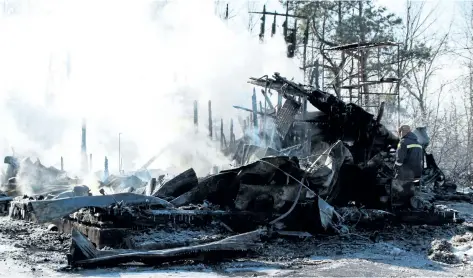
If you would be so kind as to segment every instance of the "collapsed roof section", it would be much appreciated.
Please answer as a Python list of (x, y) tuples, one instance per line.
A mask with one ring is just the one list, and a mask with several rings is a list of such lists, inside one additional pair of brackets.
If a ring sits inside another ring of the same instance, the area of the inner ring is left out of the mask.
[[(280, 139), (284, 140), (289, 131), (289, 127), (296, 122), (305, 122), (310, 123), (307, 136), (311, 136), (313, 141), (324, 141), (330, 143), (340, 140), (344, 141), (348, 145), (356, 163), (366, 163), (379, 152), (396, 146), (399, 139), (384, 126), (381, 122), (384, 110), (384, 104), (382, 104), (376, 117), (357, 105), (352, 103), (346, 103), (335, 96), (310, 86), (298, 84), (283, 77), (278, 73), (275, 73), (272, 78), (250, 78), (249, 83), (262, 87), (276, 91), (287, 99), (282, 108), (278, 112), (276, 118), (276, 125)], [(306, 100), (320, 111), (317, 113), (303, 113), (301, 117), (297, 117), (297, 113), (302, 105), (299, 104)]]

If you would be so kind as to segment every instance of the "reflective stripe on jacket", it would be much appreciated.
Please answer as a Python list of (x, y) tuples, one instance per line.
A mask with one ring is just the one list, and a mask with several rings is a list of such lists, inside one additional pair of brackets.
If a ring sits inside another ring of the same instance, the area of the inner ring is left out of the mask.
[(400, 141), (396, 153), (396, 160), (395, 164), (400, 167), (397, 179), (407, 180), (419, 178), (421, 177), (423, 165), (422, 166), (423, 156), (424, 152), (422, 147), (417, 140), (417, 136), (413, 133), (409, 131)]
[[(408, 149), (410, 148), (414, 148), (416, 147), (421, 148), (423, 147), (419, 144), (410, 144), (406, 146)], [(399, 148), (401, 144), (402, 143), (398, 143), (398, 146), (397, 147)]]

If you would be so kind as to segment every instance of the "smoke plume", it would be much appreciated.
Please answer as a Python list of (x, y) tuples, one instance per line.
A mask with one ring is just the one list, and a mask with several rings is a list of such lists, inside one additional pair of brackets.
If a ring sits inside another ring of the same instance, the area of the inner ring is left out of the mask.
[[(296, 61), (285, 58), (286, 48), (282, 36), (268, 37), (263, 45), (256, 36), (248, 32), (247, 9), (235, 9), (245, 6), (246, 1), (229, 1), (237, 16), (227, 21), (215, 14), (215, 2), (206, 0), (192, 1), (123, 1), (119, 0), (83, 1), (10, 0), (5, 4), (0, 20), (0, 116), (2, 120), (0, 143), (0, 155), (10, 155), (13, 149), (17, 155), (33, 155), (39, 157), (44, 165), (60, 166), (60, 156), (64, 157), (65, 170), (76, 173), (80, 168), (80, 136), (82, 119), (87, 118), (87, 152), (93, 154), (95, 170), (103, 169), (103, 157), (108, 155), (111, 173), (118, 171), (118, 133), (121, 133), (121, 149), (124, 170), (132, 170), (142, 165), (152, 156), (166, 149), (151, 167), (182, 169), (194, 164), (201, 174), (215, 164), (226, 163), (226, 159), (217, 153), (217, 146), (207, 139), (207, 101), (212, 100), (213, 113), (216, 124), (222, 119), (228, 132), (230, 118), (234, 118), (235, 130), (239, 132), (237, 114), (232, 105), (250, 106), (252, 90), (246, 82), (249, 76), (260, 76), (277, 71), (284, 75), (298, 79), (301, 74)], [(199, 102), (199, 131), (195, 132), (192, 113), (194, 99)], [(254, 5), (257, 10), (262, 10), (262, 3)], [(283, 10), (274, 3), (273, 8)]]

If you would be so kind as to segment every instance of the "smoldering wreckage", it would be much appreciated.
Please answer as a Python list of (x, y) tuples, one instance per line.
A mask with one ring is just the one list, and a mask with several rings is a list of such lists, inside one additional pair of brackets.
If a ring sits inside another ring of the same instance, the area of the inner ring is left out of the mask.
[[(251, 78), (248, 82), (262, 88), (265, 98), (269, 90), (277, 92), (286, 99), (280, 109), (275, 109), (267, 98), (269, 109), (257, 113), (270, 120), (271, 124), (260, 130), (258, 136), (268, 147), (260, 147), (251, 136), (244, 136), (222, 151), (237, 163), (234, 168), (199, 178), (192, 168), (166, 181), (161, 176), (157, 178), (139, 179), (138, 174), (126, 176), (111, 176), (101, 184), (101, 195), (92, 196), (86, 186), (76, 186), (74, 190), (64, 193), (64, 189), (81, 182), (67, 177), (64, 172), (27, 159), (20, 163), (18, 158), (9, 156), (3, 161), (9, 166), (3, 186), (4, 193), (0, 200), (1, 207), (11, 218), (45, 224), (59, 232), (72, 233), (72, 241), (67, 260), (70, 267), (82, 267), (113, 266), (136, 261), (148, 265), (200, 260), (215, 261), (231, 258), (258, 250), (262, 243), (275, 237), (297, 237), (323, 233), (340, 234), (350, 233), (350, 224), (369, 227), (403, 223), (437, 225), (462, 222), (456, 211), (434, 204), (434, 200), (461, 200), (471, 202), (471, 195), (457, 193), (455, 185), (448, 182), (432, 155), (426, 152), (422, 180), (414, 182), (416, 203), (391, 186), (394, 173), (395, 149), (400, 139), (381, 124), (385, 104), (381, 104), (376, 117), (355, 104), (347, 103), (328, 93), (290, 81), (276, 73), (270, 78)], [(216, 226), (233, 235), (225, 238), (210, 237), (169, 244), (152, 239), (148, 242), (138, 242), (130, 236), (155, 230), (198, 227), (211, 230)], [(24, 172), (38, 183), (55, 185), (29, 196), (14, 196)], [(424, 149), (430, 144), (425, 128), (418, 128), (414, 131)], [(300, 112), (305, 100), (316, 108), (317, 112)]]

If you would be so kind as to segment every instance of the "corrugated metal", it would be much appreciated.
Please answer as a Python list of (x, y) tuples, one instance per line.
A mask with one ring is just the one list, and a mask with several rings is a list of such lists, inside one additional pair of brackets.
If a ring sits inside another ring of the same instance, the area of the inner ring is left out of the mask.
[(285, 138), (290, 128), (295, 120), (295, 117), (297, 113), (301, 106), (299, 103), (292, 99), (287, 99), (284, 103), (282, 107), (278, 112), (276, 118), (276, 129), (278, 134), (281, 138)]

